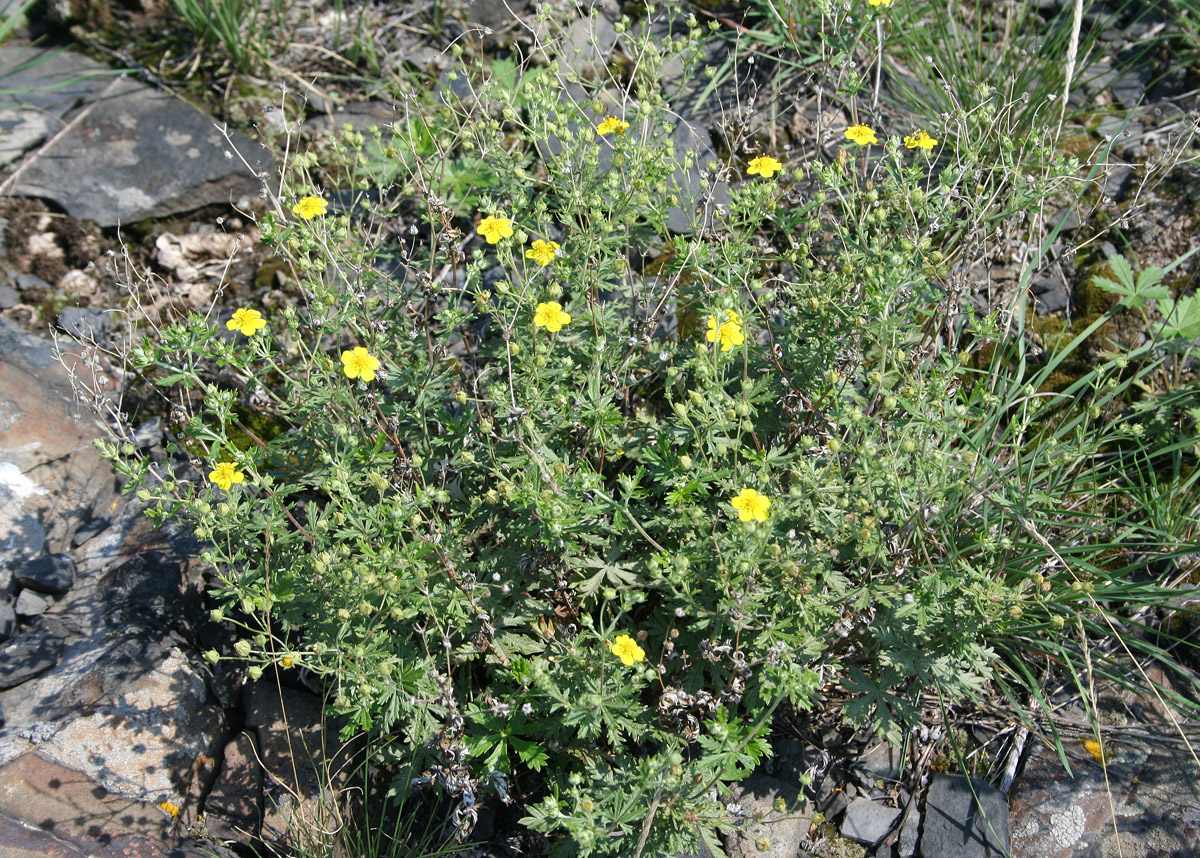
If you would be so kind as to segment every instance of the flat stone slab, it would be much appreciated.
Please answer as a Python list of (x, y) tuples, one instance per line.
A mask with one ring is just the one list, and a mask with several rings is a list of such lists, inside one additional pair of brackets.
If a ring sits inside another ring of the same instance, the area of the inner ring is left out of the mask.
[(863, 797), (857, 797), (848, 805), (840, 829), (841, 835), (848, 839), (871, 846), (884, 839), (903, 810)]
[(65, 123), (62, 117), (83, 99), (96, 95), (111, 83), (112, 70), (84, 56), (60, 50), (47, 50), (23, 46), (2, 46), (0, 50), (0, 74), (6, 94), (0, 94), (0, 164), (10, 163), (60, 129)]
[[(1063, 740), (1074, 777), (1067, 776), (1054, 750), (1040, 745), (1034, 749), (1012, 791), (1012, 858), (1090, 858), (1122, 855), (1126, 858), (1192, 858), (1200, 855), (1200, 782), (1193, 759), (1177, 733), (1170, 727), (1143, 725), (1121, 736), (1105, 737), (1108, 784), (1103, 767), (1083, 745), (1083, 740)], [(1193, 748), (1200, 742), (1200, 735), (1193, 724), (1186, 727)]]
[(67, 592), (74, 584), (76, 571), (74, 562), (69, 555), (58, 553), (38, 557), (28, 562), (18, 569), (15, 577), (19, 584), (36, 592), (60, 595)]
[(726, 850), (730, 858), (794, 858), (801, 853), (801, 845), (807, 834), (811, 821), (811, 814), (806, 811), (803, 797), (799, 788), (766, 775), (756, 774), (734, 788), (732, 797), (744, 814), (744, 821), (726, 840)]
[(873, 746), (863, 753), (853, 765), (853, 770), (866, 785), (873, 785), (875, 780), (882, 780), (888, 782), (895, 782), (901, 773), (902, 761), (900, 750), (885, 741)]
[[(93, 443), (99, 432), (75, 399), (68, 375), (56, 357), (53, 344), (26, 331), (6, 319), (0, 318), (0, 593), (10, 592), (14, 570), (20, 563), (41, 554), (48, 540), (54, 549), (69, 544), (76, 528), (93, 516), (93, 510), (107, 511), (116, 494), (112, 467), (101, 458)], [(90, 370), (79, 358), (70, 359), (80, 377), (88, 377)]]
[(258, 837), (261, 831), (262, 811), (263, 771), (258, 762), (259, 756), (252, 738), (243, 732), (225, 746), (220, 774), (205, 799), (205, 817), (209, 834), (225, 841)]
[(37, 155), (21, 174), (13, 193), (49, 198), (63, 207), (72, 217), (87, 218), (105, 227), (192, 210), (207, 205), (233, 202), (257, 195), (261, 183), (234, 152), (235, 148), (258, 171), (270, 170), (272, 162), (268, 151), (233, 131), (227, 141), (210, 117), (170, 95), (128, 78), (110, 81), (99, 96), (82, 108), (76, 124)]
[(75, 858), (86, 855), (95, 858), (160, 858), (166, 851), (164, 845), (172, 820), (166, 813), (152, 803), (140, 802), (112, 793), (83, 774), (30, 752), (0, 767), (0, 854), (8, 858)]
[(0, 647), (0, 690), (12, 688), (47, 672), (57, 665), (63, 648), (63, 642), (50, 635), (33, 632), (20, 636)]
[(1008, 855), (1009, 835), (1009, 812), (1007, 796), (981, 779), (974, 778), (969, 782), (964, 775), (935, 775), (926, 798), (925, 817), (920, 843), (920, 855), (924, 858), (1000, 858)]

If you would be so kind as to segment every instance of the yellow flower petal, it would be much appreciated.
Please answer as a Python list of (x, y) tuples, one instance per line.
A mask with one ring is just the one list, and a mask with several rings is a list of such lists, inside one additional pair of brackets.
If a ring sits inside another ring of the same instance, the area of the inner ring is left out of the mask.
[(623, 121), (615, 117), (610, 116), (601, 122), (597, 127), (596, 131), (597, 135), (603, 135), (613, 133), (624, 134), (630, 126), (628, 122)]
[(496, 244), (502, 238), (511, 237), (514, 233), (511, 220), (501, 217), (487, 216), (478, 224), (477, 233), (484, 236), (485, 240), (490, 244)]
[(310, 220), (315, 217), (325, 214), (328, 208), (328, 202), (324, 199), (320, 197), (310, 196), (305, 196), (298, 201), (292, 208), (292, 212), (298, 215), (305, 220)]
[(845, 138), (861, 146), (878, 143), (875, 131), (866, 125), (859, 124), (848, 127), (844, 133)]
[(773, 157), (769, 156), (760, 156), (750, 160), (747, 171), (749, 175), (759, 175), (765, 178), (771, 178), (774, 174), (782, 169), (782, 163)]

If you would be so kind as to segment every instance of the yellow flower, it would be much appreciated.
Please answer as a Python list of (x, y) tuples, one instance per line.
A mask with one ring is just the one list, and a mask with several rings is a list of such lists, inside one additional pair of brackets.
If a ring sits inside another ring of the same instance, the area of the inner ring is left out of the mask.
[(886, 6), (890, 6), (894, 0), (869, 0), (870, 5), (876, 7), (881, 5)]
[(846, 138), (860, 146), (864, 146), (878, 143), (875, 131), (868, 126), (860, 124), (851, 126), (844, 132)]
[(177, 818), (180, 812), (180, 808), (172, 802), (168, 801), (162, 801), (157, 805), (173, 819)]
[(760, 175), (764, 178), (771, 178), (774, 174), (782, 169), (782, 163), (773, 157), (769, 156), (760, 156), (750, 160), (747, 171), (749, 175)]
[(290, 655), (285, 655), (281, 658), (281, 662), (282, 667), (287, 668), (291, 668), (294, 664), (294, 658)]
[(209, 480), (215, 483), (220, 488), (225, 491), (229, 491), (233, 484), (244, 482), (244, 474), (236, 469), (236, 464), (228, 462), (222, 462), (217, 464), (215, 469), (209, 473)]
[(512, 237), (513, 233), (511, 220), (501, 217), (487, 216), (478, 224), (477, 233), (484, 236), (488, 244), (495, 244), (502, 238)]
[(366, 348), (360, 346), (353, 349), (342, 352), (341, 358), (345, 375), (350, 379), (359, 378), (366, 382), (372, 381), (380, 365), (377, 359), (368, 352)]
[(728, 318), (724, 321), (719, 320), (716, 315), (709, 315), (708, 320), (707, 341), (711, 343), (715, 342), (719, 344), (722, 351), (728, 351), (743, 344), (745, 340), (742, 317), (735, 311), (725, 310), (721, 313)]
[(552, 301), (538, 304), (535, 310), (534, 322), (536, 326), (545, 328), (552, 333), (557, 332), (564, 326), (571, 322), (571, 315), (566, 313), (558, 302)]
[(297, 204), (292, 207), (292, 212), (298, 215), (305, 220), (309, 220), (315, 217), (326, 213), (328, 206), (328, 202), (323, 198), (312, 196), (305, 196), (299, 200)]
[(630, 126), (628, 122), (623, 121), (615, 117), (610, 116), (602, 121), (597, 127), (596, 131), (597, 135), (603, 135), (615, 132), (619, 134), (624, 134)]
[(632, 666), (634, 663), (644, 661), (645, 657), (645, 652), (629, 635), (621, 634), (610, 645), (611, 652), (621, 659), (622, 663), (627, 666)]
[(260, 330), (266, 327), (266, 323), (258, 310), (239, 308), (226, 324), (228, 330), (236, 330), (247, 336), (252, 336)]
[(535, 240), (532, 244), (531, 248), (526, 250), (525, 257), (533, 260), (540, 266), (545, 266), (549, 264), (556, 258), (560, 245), (552, 241)]
[(918, 130), (915, 135), (905, 136), (904, 141), (905, 146), (910, 149), (920, 148), (926, 150), (931, 150), (938, 143), (937, 139), (932, 137), (923, 130)]
[(1099, 763), (1103, 764), (1105, 761), (1105, 753), (1102, 745), (1094, 740), (1088, 740), (1083, 743), (1084, 747), (1093, 758)]
[(771, 502), (768, 497), (751, 488), (743, 488), (738, 496), (731, 499), (731, 504), (738, 512), (740, 521), (747, 522), (754, 520), (765, 523)]

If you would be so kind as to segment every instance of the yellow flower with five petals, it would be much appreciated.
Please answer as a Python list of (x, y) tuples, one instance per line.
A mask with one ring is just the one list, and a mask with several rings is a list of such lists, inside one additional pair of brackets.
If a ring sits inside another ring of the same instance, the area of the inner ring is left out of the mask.
[(489, 244), (495, 244), (502, 238), (507, 238), (513, 236), (512, 221), (503, 217), (487, 216), (478, 224), (477, 233), (483, 236)]
[(244, 474), (238, 470), (235, 464), (230, 462), (221, 462), (216, 465), (214, 470), (209, 473), (209, 480), (216, 484), (220, 488), (225, 491), (229, 491), (233, 485), (244, 481)]
[(913, 135), (905, 136), (903, 141), (905, 146), (910, 149), (915, 149), (919, 148), (927, 151), (933, 148), (937, 145), (938, 141), (923, 130), (919, 130)]
[(298, 215), (305, 220), (310, 220), (317, 216), (324, 215), (328, 208), (328, 201), (320, 197), (312, 196), (305, 196), (298, 201), (292, 208), (292, 212)]
[(711, 343), (718, 343), (722, 351), (730, 351), (736, 346), (742, 345), (745, 341), (742, 317), (734, 310), (722, 310), (720, 319), (715, 315), (709, 315), (708, 320), (707, 341)]
[(738, 511), (739, 521), (748, 522), (752, 520), (765, 523), (771, 502), (767, 496), (751, 488), (743, 488), (739, 494), (731, 500), (731, 505)]
[(267, 325), (259, 310), (239, 308), (226, 324), (227, 329), (239, 331), (246, 336), (252, 336)]
[(629, 635), (621, 634), (609, 645), (613, 654), (619, 658), (625, 666), (629, 666), (645, 660), (645, 651)]
[(540, 266), (545, 266), (550, 264), (557, 257), (560, 246), (557, 242), (550, 241), (539, 240), (533, 241), (530, 249), (526, 250), (525, 257), (533, 260)]
[(875, 131), (867, 125), (858, 124), (848, 127), (844, 133), (846, 138), (860, 146), (879, 143)]
[(749, 175), (760, 175), (764, 178), (770, 179), (777, 172), (782, 171), (782, 163), (773, 157), (769, 156), (760, 156), (750, 160), (747, 171)]
[(380, 366), (379, 361), (362, 346), (343, 351), (341, 357), (344, 372), (347, 377), (353, 379), (358, 378), (365, 382), (371, 382)]
[(564, 311), (561, 304), (555, 301), (539, 303), (535, 309), (534, 324), (539, 327), (544, 327), (552, 333), (557, 332), (564, 326), (571, 322), (571, 315)]
[(600, 136), (612, 133), (624, 134), (630, 126), (630, 124), (615, 117), (610, 116), (602, 121), (596, 128), (597, 135)]

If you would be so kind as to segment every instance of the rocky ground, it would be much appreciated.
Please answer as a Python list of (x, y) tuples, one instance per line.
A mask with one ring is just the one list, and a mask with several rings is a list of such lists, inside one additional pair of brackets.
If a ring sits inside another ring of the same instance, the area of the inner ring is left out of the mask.
[[(259, 244), (254, 222), (261, 182), (276, 168), (272, 152), (154, 83), (119, 74), (77, 50), (56, 53), (18, 41), (0, 49), (8, 95), (0, 96), (0, 164), (7, 165), (0, 203), (0, 724), (0, 855), (196, 855), (297, 838), (313, 825), (331, 769), (346, 762), (321, 744), (320, 700), (293, 675), (250, 683), (236, 670), (207, 664), (200, 653), (223, 645), (226, 632), (208, 620), (198, 546), (179, 528), (153, 529), (91, 444), (98, 431), (81, 391), (103, 410), (145, 408), (135, 442), (161, 456), (164, 421), (128, 387), (101, 347), (128, 335), (130, 319), (117, 285), (133, 271), (149, 278), (152, 302), (135, 310), (150, 321), (188, 310), (218, 313), (249, 297), (267, 307), (288, 301), (289, 282)], [(1028, 856), (1200, 856), (1200, 790), (1195, 753), (1200, 735), (1190, 724), (1177, 729), (1158, 702), (1106, 690), (1102, 750), (1089, 748), (1086, 721), (1065, 689), (1053, 697), (1060, 721), (1080, 725), (1066, 739), (1072, 778), (1040, 735), (969, 715), (955, 725), (973, 750), (977, 778), (937, 771), (942, 728), (913, 735), (911, 748), (899, 749), (828, 720), (797, 722), (780, 735), (775, 761), (741, 786), (730, 801), (746, 823), (726, 845), (732, 856)], [(1143, 169), (1157, 151), (1192, 128), (1196, 99), (1183, 78), (1147, 94), (1146, 82), (1110, 76), (1091, 96), (1138, 104), (1134, 122), (1122, 129), (1102, 203), (1138, 215), (1125, 233), (1147, 263), (1171, 261), (1194, 241), (1197, 177), (1188, 160)], [(302, 137), (309, 144), (340, 123), (387, 122), (395, 108), (384, 98), (341, 104), (311, 92)], [(1036, 310), (1045, 315), (1072, 313), (1078, 303), (1073, 266), (1048, 268), (1032, 285)], [(722, 118), (701, 106), (683, 114), (681, 147), (710, 147)], [(477, 855), (535, 854), (533, 844), (510, 838), (501, 818), (480, 829), (494, 840)], [(511, 25), (502, 4), (478, 3), (468, 13), (500, 39)], [(404, 48), (415, 61), (437, 69), (440, 34), (429, 34)], [(1000, 259), (969, 275), (996, 291), (1011, 279)], [(609, 20), (608, 37), (580, 42), (603, 54), (619, 49)], [(788, 122), (798, 139), (811, 118), (799, 113)], [(1063, 239), (1087, 225), (1078, 217)], [(259, 132), (278, 117), (262, 114)]]

